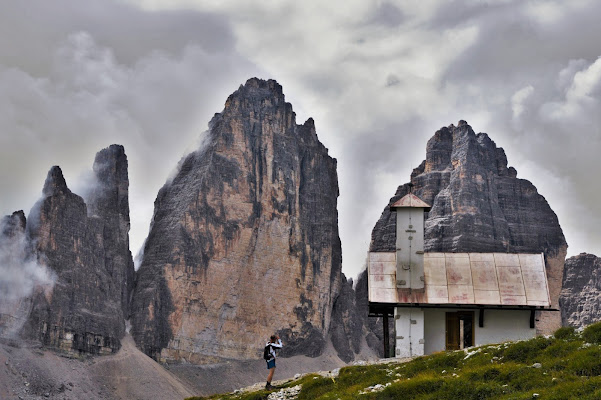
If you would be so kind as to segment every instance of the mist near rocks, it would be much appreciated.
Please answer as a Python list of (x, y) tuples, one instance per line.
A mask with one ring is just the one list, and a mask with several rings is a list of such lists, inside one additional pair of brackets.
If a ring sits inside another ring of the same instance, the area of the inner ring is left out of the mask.
[[(32, 256), (28, 250), (28, 245), (25, 232), (16, 232), (13, 237), (0, 236), (0, 298), (9, 302), (16, 301), (30, 296), (36, 287), (42, 287), (50, 290), (55, 281), (55, 276), (44, 264), (40, 263)], [(0, 232), (5, 231), (5, 223), (0, 221)]]
[(26, 232), (21, 230), (8, 228), (6, 219), (0, 219), (0, 336), (9, 337), (16, 335), (25, 322), (28, 314), (32, 295), (36, 290), (46, 292), (50, 292), (56, 281), (56, 275), (44, 264), (38, 261), (35, 256), (31, 254), (31, 247), (28, 242)]
[(5, 3), (0, 16), (0, 215), (33, 205), (50, 165), (61, 164), (70, 182), (86, 167), (96, 151), (112, 143), (124, 144), (130, 163), (131, 246), (134, 255), (142, 245), (151, 221), (155, 196), (181, 158), (205, 130), (214, 112), (220, 112), (228, 95), (251, 76), (277, 79), (297, 113), (298, 122), (313, 116), (319, 138), (338, 161), (340, 193), (339, 217), (344, 273), (354, 277), (363, 266), (373, 226), (398, 185), (408, 181), (411, 170), (424, 159), (426, 141), (440, 128), (465, 118), (476, 131), (487, 132), (497, 145), (505, 149), (510, 166), (516, 167), (519, 177), (531, 180), (557, 214), (569, 245), (568, 256), (584, 251), (601, 255), (601, 181), (596, 178), (596, 159), (601, 147), (601, 69), (600, 26), (596, 20), (601, 4), (592, 0), (544, 1), (368, 2), (360, 1), (252, 3), (244, 2), (198, 2), (187, 0), (71, 1), (50, 2), (39, 1)]

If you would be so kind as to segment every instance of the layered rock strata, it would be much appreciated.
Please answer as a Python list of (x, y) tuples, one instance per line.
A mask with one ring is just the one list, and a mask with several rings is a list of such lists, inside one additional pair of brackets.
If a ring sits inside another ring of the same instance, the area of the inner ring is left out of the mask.
[(125, 331), (125, 322), (134, 271), (128, 240), (129, 222), (127, 160), (122, 146), (113, 145), (97, 154), (94, 166), (95, 184), (89, 196), (89, 205), (68, 188), (60, 168), (56, 166), (49, 171), (43, 190), (43, 197), (30, 213), (27, 223), (28, 240), (39, 262), (45, 264), (54, 274), (56, 278), (53, 288), (45, 292), (34, 292), (31, 312), (22, 333), (26, 337), (37, 339), (46, 345), (72, 352), (83, 352), (95, 354), (109, 353), (118, 350)]
[[(552, 307), (558, 308), (567, 245), (556, 215), (531, 182), (517, 178), (517, 171), (507, 165), (507, 158), (503, 149), (496, 146), (486, 133), (475, 133), (465, 121), (459, 121), (458, 125), (440, 128), (428, 142), (426, 150), (426, 160), (412, 172), (410, 182), (416, 195), (433, 207), (425, 217), (425, 251), (436, 252), (479, 252), (544, 253)], [(410, 191), (410, 183), (399, 186), (373, 229), (370, 251), (395, 252), (395, 212), (391, 211), (390, 206)], [(549, 333), (561, 326), (559, 312), (542, 312), (538, 316), (537, 328), (540, 333)]]
[(563, 287), (559, 301), (561, 310), (562, 322), (564, 326), (570, 326), (581, 327), (596, 322), (601, 321), (601, 258), (592, 254), (582, 253), (576, 256), (566, 259), (563, 281)]
[(265, 81), (254, 78), (249, 80), (228, 98), (223, 111), (211, 120), (204, 147), (183, 158), (175, 177), (162, 188), (157, 196), (151, 229), (144, 248), (144, 258), (136, 277), (132, 315), (132, 332), (137, 344), (146, 354), (163, 361), (203, 363), (217, 358), (256, 358), (270, 335), (277, 331), (286, 345), (283, 354), (319, 355), (324, 347), (331, 318), (333, 303), (341, 287), (341, 252), (337, 220), (338, 187), (335, 161), (318, 139), (312, 118), (298, 126), (291, 104), (285, 102), (281, 86), (272, 80)]

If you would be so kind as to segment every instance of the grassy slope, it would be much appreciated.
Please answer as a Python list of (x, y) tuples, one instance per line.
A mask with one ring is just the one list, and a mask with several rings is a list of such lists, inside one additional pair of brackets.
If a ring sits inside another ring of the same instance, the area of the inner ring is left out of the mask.
[[(560, 328), (553, 337), (539, 337), (526, 341), (484, 346), (463, 351), (445, 352), (419, 358), (404, 364), (385, 364), (342, 368), (338, 377), (332, 378), (310, 375), (282, 386), (289, 387), (303, 384), (298, 400), (313, 399), (430, 399), (533, 399), (601, 399), (601, 322), (589, 326), (580, 334), (569, 328)], [(218, 399), (262, 400), (267, 398), (269, 391), (259, 391), (251, 393), (220, 395), (205, 398), (195, 397), (187, 400)], [(377, 384), (386, 385), (383, 390), (372, 392), (366, 389)], [(540, 369), (532, 366), (536, 363), (541, 363)]]

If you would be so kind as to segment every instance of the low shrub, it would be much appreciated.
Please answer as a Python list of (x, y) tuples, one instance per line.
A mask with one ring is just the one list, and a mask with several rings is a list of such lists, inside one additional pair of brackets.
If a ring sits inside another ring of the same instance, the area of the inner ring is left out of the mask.
[(443, 378), (431, 376), (421, 376), (417, 378), (391, 385), (381, 392), (376, 394), (369, 394), (364, 397), (367, 399), (389, 400), (396, 399), (409, 399), (420, 398), (426, 395), (435, 393), (442, 389), (445, 383)]
[(556, 339), (565, 340), (573, 340), (577, 338), (574, 327), (562, 327), (560, 328), (554, 332), (554, 336)]
[(582, 333), (582, 339), (588, 343), (597, 344), (601, 344), (601, 321), (590, 325), (585, 328)]
[(580, 351), (574, 354), (570, 357), (566, 366), (566, 370), (580, 376), (597, 376), (601, 375), (601, 349), (595, 346)]
[(543, 337), (536, 337), (536, 338), (524, 341), (518, 342), (512, 344), (504, 350), (503, 355), (506, 360), (525, 363), (538, 362), (537, 358), (541, 355), (542, 351), (544, 350), (552, 344), (552, 339)]
[(326, 394), (335, 389), (335, 382), (330, 378), (318, 377), (314, 377), (306, 381), (302, 386), (302, 390), (299, 394), (298, 399), (301, 400), (307, 400), (316, 399)]

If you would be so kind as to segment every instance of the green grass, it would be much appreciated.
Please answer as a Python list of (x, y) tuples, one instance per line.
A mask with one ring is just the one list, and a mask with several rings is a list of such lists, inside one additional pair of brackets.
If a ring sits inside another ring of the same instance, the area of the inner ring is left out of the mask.
[[(321, 399), (343, 400), (358, 399), (374, 400), (391, 399), (459, 399), (463, 400), (480, 399), (533, 399), (536, 392), (539, 399), (601, 399), (601, 322), (586, 328), (581, 334), (570, 328), (561, 328), (552, 337), (539, 337), (525, 341), (484, 346), (463, 351), (443, 352), (415, 359), (405, 364), (394, 363), (364, 366), (355, 366), (342, 368), (338, 377), (332, 378), (310, 375), (282, 386), (287, 387), (302, 385), (298, 400)], [(195, 397), (186, 400), (217, 399), (263, 400), (270, 392), (262, 390), (250, 393), (217, 395), (205, 398)], [(377, 384), (385, 385), (384, 389), (373, 393), (366, 389)], [(541, 363), (541, 368), (534, 367), (535, 363)]]

